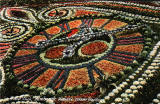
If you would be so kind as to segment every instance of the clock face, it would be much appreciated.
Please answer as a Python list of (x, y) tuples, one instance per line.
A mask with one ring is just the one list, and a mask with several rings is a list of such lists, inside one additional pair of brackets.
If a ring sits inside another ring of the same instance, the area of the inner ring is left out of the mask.
[[(117, 73), (126, 68), (126, 66), (131, 65), (141, 51), (142, 51), (144, 42), (142, 34), (137, 31), (136, 29), (130, 33), (124, 34), (119, 32), (113, 33), (118, 29), (123, 29), (125, 32), (131, 28), (124, 28), (130, 25), (129, 24), (118, 20), (114, 20), (109, 18), (89, 18), (85, 19), (84, 18), (80, 19), (74, 19), (60, 23), (49, 28), (32, 37), (23, 43), (14, 56), (12, 65), (12, 69), (15, 75), (19, 80), (23, 80), (24, 83), (40, 87), (49, 87), (55, 89), (73, 87), (75, 87), (79, 85), (95, 84), (95, 79), (102, 76), (107, 73), (111, 74)], [(41, 43), (49, 41), (52, 44), (48, 45), (44, 44), (44, 47), (38, 47), (37, 44)]]

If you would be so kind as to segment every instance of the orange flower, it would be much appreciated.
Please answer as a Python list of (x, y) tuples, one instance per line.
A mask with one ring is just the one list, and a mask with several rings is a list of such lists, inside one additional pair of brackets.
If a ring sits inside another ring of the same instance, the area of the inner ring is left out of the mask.
[(93, 11), (81, 10), (77, 10), (75, 14), (75, 16), (87, 15), (94, 14), (99, 14), (99, 13), (94, 11), (93, 13)]
[(52, 35), (57, 34), (60, 32), (61, 28), (58, 27), (58, 26), (54, 26), (52, 27), (47, 29), (46, 32), (47, 33)]
[(71, 70), (69, 76), (67, 80), (64, 88), (73, 87), (84, 84), (86, 85), (87, 84), (90, 82), (88, 75), (87, 69), (86, 68), (83, 68), (79, 69)]
[(18, 51), (15, 56), (21, 56), (33, 54), (37, 52), (37, 50), (27, 50), (23, 49), (25, 50), (18, 50)]
[(13, 70), (15, 74), (19, 74), (25, 71), (30, 69), (39, 64), (38, 62), (34, 62), (34, 63), (29, 64), (15, 69)]
[(45, 57), (50, 59), (61, 58), (63, 55), (63, 51), (65, 48), (65, 46), (57, 46), (59, 47), (54, 47), (49, 49), (49, 50), (46, 51)]
[(118, 35), (115, 37), (120, 38), (125, 38), (128, 37), (126, 38), (132, 37), (143, 36), (139, 33), (131, 33), (133, 34), (122, 35)]
[(108, 21), (110, 19), (95, 19), (92, 25), (92, 27), (96, 27), (99, 28), (100, 27)]
[(68, 22), (70, 29), (78, 28), (82, 23), (82, 21), (80, 20), (76, 20)]
[(128, 52), (135, 53), (139, 54), (142, 50), (143, 48), (143, 44), (133, 44), (131, 45), (126, 45), (116, 46), (115, 50), (118, 51)]
[(90, 43), (81, 48), (82, 54), (87, 55), (92, 55), (99, 54), (105, 51), (108, 47), (104, 42), (94, 42)]
[(38, 43), (38, 41), (46, 40), (48, 39), (44, 36), (40, 35), (35, 35), (35, 36), (28, 40), (28, 42), (34, 44)]
[(115, 63), (105, 60), (102, 60), (94, 65), (97, 67), (105, 73), (108, 72), (106, 73), (112, 74), (117, 73), (126, 68), (125, 67), (125, 66)]
[(46, 71), (37, 78), (31, 85), (41, 87), (45, 87), (47, 84), (51, 79), (58, 71), (58, 70), (53, 69), (49, 69)]
[(117, 28), (123, 27), (124, 26), (128, 24), (120, 21), (114, 20), (112, 20), (112, 21), (104, 26), (104, 29), (109, 30), (113, 30)]

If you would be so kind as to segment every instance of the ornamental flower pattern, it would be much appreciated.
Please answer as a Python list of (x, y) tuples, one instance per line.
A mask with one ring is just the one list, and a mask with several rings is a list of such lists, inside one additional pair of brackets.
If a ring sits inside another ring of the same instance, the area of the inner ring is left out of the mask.
[[(159, 14), (159, 7), (154, 7), (154, 6), (128, 2), (110, 1), (111, 2), (103, 1), (100, 2), (94, 1), (84, 3), (80, 2), (60, 4), (59, 3), (50, 8), (46, 7), (38, 11), (25, 7), (8, 7), (0, 9), (0, 18), (4, 21), (10, 22), (0, 25), (0, 60), (3, 60), (5, 72), (2, 70), (3, 81), (1, 82), (3, 85), (5, 80), (4, 75), (6, 72), (6, 77), (10, 80), (16, 78), (19, 82), (19, 84), (25, 88), (41, 90), (45, 91), (39, 95), (46, 95), (50, 89), (54, 90), (58, 96), (61, 96), (68, 91), (79, 90), (83, 93), (71, 97), (87, 97), (91, 96), (94, 98), (98, 96), (99, 91), (91, 91), (92, 87), (95, 85), (96, 81), (95, 79), (100, 78), (106, 73), (110, 76), (108, 80), (116, 80), (116, 83), (122, 83), (110, 93), (106, 91), (107, 96), (99, 102), (102, 103), (110, 103), (109, 99), (113, 98), (114, 103), (130, 102), (130, 98), (135, 98), (135, 94), (138, 94), (138, 89), (143, 89), (143, 85), (147, 83), (146, 81), (154, 77), (154, 72), (157, 72), (153, 69), (158, 69), (159, 62), (158, 50), (158, 44), (155, 49), (150, 55), (151, 57), (137, 70), (135, 69), (133, 67), (137, 68), (140, 63), (137, 59), (144, 60), (148, 54), (150, 48), (158, 37), (150, 28), (146, 23), (159, 25), (160, 24), (158, 16)], [(93, 31), (86, 33), (89, 38), (85, 41), (78, 40), (81, 43), (74, 49), (75, 53), (70, 57), (63, 57), (64, 51), (68, 46), (72, 46), (77, 40), (71, 41), (66, 41), (63, 39), (69, 39), (73, 37), (84, 38), (80, 36), (85, 35), (81, 30), (89, 28)], [(40, 42), (53, 40), (56, 39), (62, 41), (58, 44), (47, 46), (41, 50), (37, 45)], [(144, 66), (153, 72), (147, 74), (148, 70), (142, 74), (144, 81), (139, 80), (134, 82), (134, 79), (143, 72)], [(115, 98), (116, 94), (122, 91), (121, 90), (127, 86), (132, 89), (123, 89), (126, 91), (120, 95), (125, 95), (130, 93), (129, 97), (121, 98), (120, 96)], [(133, 69), (137, 71), (131, 75), (123, 82), (123, 78), (117, 79), (117, 76), (124, 75), (128, 76), (128, 71), (132, 72)], [(95, 33), (102, 33), (106, 31), (106, 35), (92, 34)], [(153, 60), (154, 62), (148, 67), (146, 64)], [(133, 80), (134, 84), (130, 86), (128, 82)], [(108, 9), (102, 8), (106, 5)], [(156, 56), (156, 60), (151, 59)], [(11, 64), (6, 65), (7, 61)], [(136, 14), (132, 14), (133, 10)], [(134, 92), (130, 91), (134, 88)], [(5, 55), (6, 59), (3, 59)], [(81, 27), (86, 26), (85, 28)], [(67, 97), (69, 96), (63, 95)]]

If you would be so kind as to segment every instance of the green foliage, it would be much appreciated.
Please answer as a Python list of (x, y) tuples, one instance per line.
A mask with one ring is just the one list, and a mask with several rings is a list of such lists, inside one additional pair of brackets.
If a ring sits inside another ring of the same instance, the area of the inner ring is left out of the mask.
[(9, 80), (13, 80), (15, 78), (13, 74), (9, 72), (7, 72), (6, 75)]
[(55, 95), (55, 91), (51, 90), (52, 91), (48, 91), (48, 93), (50, 96), (54, 96)]
[(152, 39), (150, 38), (146, 38), (145, 41), (152, 42)]
[(141, 54), (141, 55), (143, 58), (147, 56), (148, 54), (148, 52), (147, 51), (143, 51)]
[(9, 72), (11, 70), (8, 68), (4, 70), (7, 72)]
[(125, 69), (128, 70), (132, 70), (132, 67), (129, 66)]
[(67, 91), (72, 91), (73, 89), (73, 87), (69, 87), (68, 86)]
[(44, 90), (42, 89), (44, 88), (40, 87), (36, 90), (40, 92)]
[(63, 90), (62, 89), (58, 89), (57, 92), (58, 94), (62, 94), (63, 92)]
[(80, 85), (76, 87), (78, 88), (76, 89), (81, 90), (83, 88), (82, 85)]
[(40, 96), (46, 96), (47, 92), (43, 91), (44, 92), (40, 92)]
[(135, 65), (139, 65), (138, 61), (134, 60), (133, 63)]
[(145, 50), (147, 51), (151, 49), (150, 48), (149, 46), (145, 46), (144, 49)]
[(29, 88), (29, 85), (28, 84), (24, 84), (23, 87), (24, 88)]
[(17, 84), (19, 86), (23, 85), (23, 81), (18, 81)]
[(88, 88), (92, 88), (93, 86), (90, 82), (88, 85)]
[(36, 90), (37, 87), (35, 86), (30, 86), (30, 90)]
[(114, 82), (117, 78), (115, 75), (112, 75), (111, 78)]
[(145, 43), (147, 46), (151, 46), (153, 44), (151, 42), (147, 42)]
[(125, 74), (122, 70), (120, 73), (121, 76), (124, 76)]

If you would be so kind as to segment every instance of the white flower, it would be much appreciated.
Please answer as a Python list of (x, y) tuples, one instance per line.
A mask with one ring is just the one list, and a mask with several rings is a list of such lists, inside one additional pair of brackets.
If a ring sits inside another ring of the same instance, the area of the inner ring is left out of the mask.
[(116, 95), (112, 92), (107, 95), (111, 97), (115, 96)]
[(154, 104), (155, 103), (159, 103), (160, 101), (157, 99), (153, 99)]
[(122, 91), (122, 88), (120, 87), (115, 88), (120, 91)]
[(130, 102), (130, 99), (129, 98), (125, 98), (124, 97), (123, 102), (126, 103)]
[(145, 72), (146, 74), (150, 74), (152, 72), (150, 70), (146, 70)]
[(143, 81), (145, 79), (141, 78), (138, 78), (138, 81)]
[(136, 74), (139, 74), (139, 71), (135, 71)]
[(144, 87), (140, 85), (137, 86), (138, 89), (142, 89)]
[(129, 80), (131, 79), (126, 79), (127, 82), (131, 81)]
[(133, 90), (133, 94), (137, 94), (138, 92), (138, 90)]
[(121, 97), (126, 98), (128, 95), (129, 94), (123, 93), (122, 92)]
[(54, 103), (52, 99), (47, 99), (46, 102), (49, 103)]
[(120, 87), (123, 88), (125, 87), (124, 84), (120, 84)]
[(116, 97), (115, 102), (118, 103), (122, 102), (122, 99), (121, 98), (117, 98)]
[(158, 65), (157, 67), (156, 65), (155, 69), (159, 69)]
[(157, 98), (160, 99), (160, 92), (158, 95), (157, 93)]
[(133, 91), (131, 89), (127, 89), (125, 92), (127, 93), (131, 93)]
[(140, 81), (141, 86), (142, 85), (145, 85), (146, 83), (145, 79), (144, 81)]
[(149, 61), (144, 61), (145, 64), (149, 63), (147, 62)]
[(130, 94), (128, 95), (130, 98), (134, 98), (135, 97), (134, 94)]
[(118, 94), (119, 92), (116, 88), (115, 90), (114, 88), (113, 93)]
[(99, 103), (102, 104), (106, 104), (105, 100), (103, 99), (101, 99)]
[(160, 62), (160, 60), (156, 60), (158, 59), (152, 61), (156, 63)]
[(129, 77), (130, 79), (134, 79), (134, 76), (130, 75)]
[(138, 68), (139, 71), (142, 71), (142, 68)]
[(147, 77), (147, 74), (142, 74), (143, 77)]
[(133, 84), (134, 85), (138, 85), (140, 83), (138, 81), (134, 81)]
[(109, 100), (110, 98), (110, 96), (105, 96), (104, 98), (105, 100)]
[(127, 85), (129, 84), (126, 82), (122, 82), (122, 84), (126, 86)]
[(149, 74), (148, 77), (150, 78), (154, 76), (154, 74)]
[(132, 85), (131, 87), (130, 85), (130, 89), (135, 90), (138, 88), (134, 85)]

